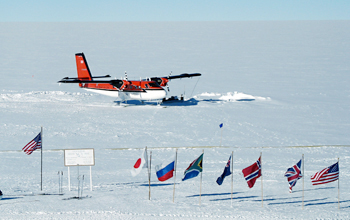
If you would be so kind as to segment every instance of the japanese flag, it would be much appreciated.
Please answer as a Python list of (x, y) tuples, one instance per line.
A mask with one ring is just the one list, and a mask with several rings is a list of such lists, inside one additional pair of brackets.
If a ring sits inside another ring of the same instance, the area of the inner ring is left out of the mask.
[(141, 172), (142, 168), (146, 168), (148, 167), (147, 158), (147, 149), (145, 148), (140, 158), (138, 158), (131, 171), (131, 173), (133, 177), (137, 175)]

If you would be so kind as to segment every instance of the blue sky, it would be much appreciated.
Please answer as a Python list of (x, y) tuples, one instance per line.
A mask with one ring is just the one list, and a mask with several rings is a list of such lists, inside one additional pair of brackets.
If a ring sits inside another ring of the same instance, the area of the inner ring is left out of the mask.
[(238, 0), (175, 0), (171, 1), (163, 0), (94, 0), (0, 0), (0, 22), (21, 22), (25, 21), (34, 22), (40, 21), (55, 22), (94, 21), (98, 22), (103, 21), (220, 21), (263, 20), (350, 20), (350, 0)]

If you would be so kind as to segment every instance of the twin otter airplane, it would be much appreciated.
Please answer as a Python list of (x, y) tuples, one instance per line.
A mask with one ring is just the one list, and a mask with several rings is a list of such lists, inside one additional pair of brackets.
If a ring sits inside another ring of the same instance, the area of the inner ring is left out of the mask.
[(65, 77), (57, 83), (78, 83), (80, 88), (81, 88), (104, 95), (113, 97), (117, 97), (124, 101), (127, 100), (137, 100), (144, 101), (161, 100), (165, 99), (167, 93), (164, 87), (166, 87), (169, 80), (173, 79), (188, 78), (202, 75), (199, 73), (185, 74), (163, 77), (153, 77), (136, 81), (132, 81), (127, 79), (127, 75), (123, 80), (116, 79), (112, 80), (99, 80), (102, 78), (106, 78), (111, 77), (110, 75), (102, 76), (92, 76), (85, 57), (83, 53), (75, 54), (76, 61), (78, 78), (73, 78)]

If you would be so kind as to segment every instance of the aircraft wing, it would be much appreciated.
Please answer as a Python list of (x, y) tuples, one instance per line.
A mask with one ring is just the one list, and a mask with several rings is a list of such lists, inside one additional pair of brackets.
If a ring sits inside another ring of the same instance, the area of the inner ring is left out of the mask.
[(190, 74), (186, 73), (182, 73), (184, 74), (176, 75), (171, 76), (171, 75), (163, 77), (152, 77), (150, 78), (151, 80), (156, 82), (161, 86), (163, 87), (167, 85), (168, 81), (174, 79), (189, 78), (198, 76), (202, 76), (201, 75), (200, 73), (192, 73)]
[(189, 78), (197, 76), (201, 76), (201, 74), (199, 73), (193, 73), (189, 74), (187, 73), (183, 73), (183, 74), (171, 76), (163, 77), (169, 79), (169, 80), (174, 79), (185, 78)]

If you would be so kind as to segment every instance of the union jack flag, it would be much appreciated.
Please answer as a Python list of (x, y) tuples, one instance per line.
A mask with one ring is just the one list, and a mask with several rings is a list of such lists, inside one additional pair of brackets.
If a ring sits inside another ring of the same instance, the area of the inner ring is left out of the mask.
[(287, 170), (284, 176), (287, 177), (287, 178), (289, 185), (290, 192), (292, 192), (292, 188), (296, 185), (297, 180), (303, 177), (302, 173), (301, 172), (301, 166), (302, 160), (300, 160), (297, 164)]
[(25, 146), (21, 149), (28, 155), (32, 154), (31, 153), (37, 149), (41, 149), (42, 138), (41, 137), (41, 131), (36, 137)]
[(311, 177), (312, 183), (314, 185), (324, 184), (335, 181), (339, 179), (339, 167), (338, 162), (318, 172)]
[(246, 180), (249, 187), (250, 188), (252, 188), (254, 185), (257, 179), (261, 176), (262, 176), (261, 169), (261, 157), (259, 157), (259, 158), (255, 163), (250, 166), (243, 169), (242, 172)]

